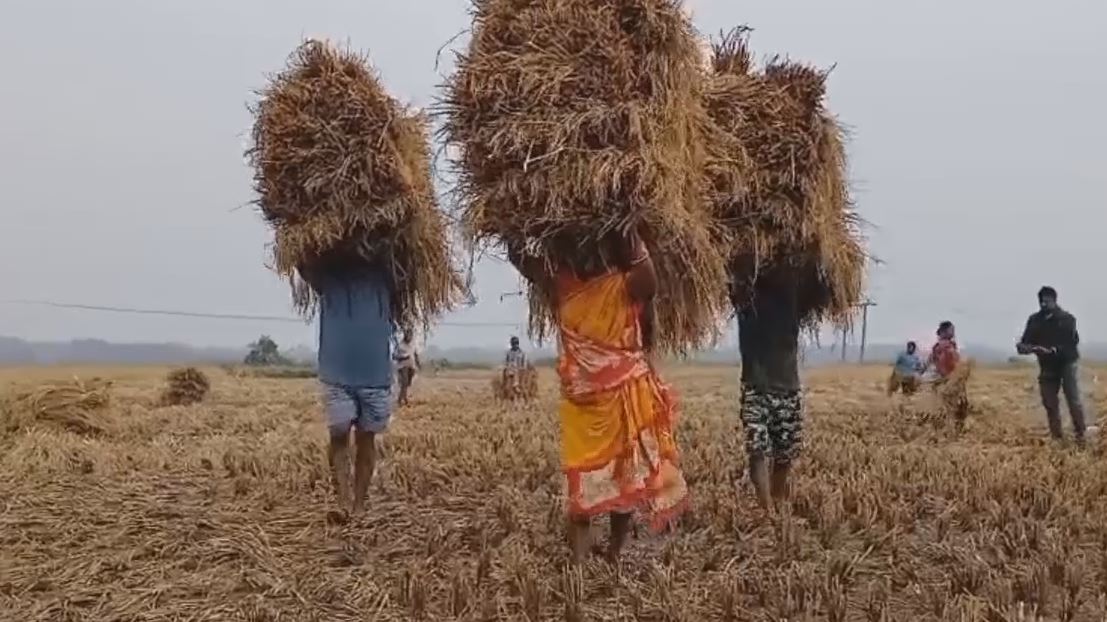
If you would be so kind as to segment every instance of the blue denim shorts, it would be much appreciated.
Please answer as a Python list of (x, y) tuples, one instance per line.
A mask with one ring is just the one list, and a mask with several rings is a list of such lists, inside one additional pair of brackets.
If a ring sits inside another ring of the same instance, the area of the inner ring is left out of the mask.
[(361, 432), (381, 433), (386, 430), (390, 422), (392, 411), (390, 387), (351, 387), (322, 383), (324, 407), (328, 426), (332, 433), (344, 433), (354, 426)]

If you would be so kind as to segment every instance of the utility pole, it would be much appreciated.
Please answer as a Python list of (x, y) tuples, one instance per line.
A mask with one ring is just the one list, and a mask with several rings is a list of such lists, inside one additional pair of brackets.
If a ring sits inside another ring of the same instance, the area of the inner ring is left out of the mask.
[(858, 305), (862, 308), (862, 334), (859, 355), (859, 363), (864, 363), (866, 345), (867, 341), (867, 323), (869, 307), (877, 306), (877, 303), (869, 299), (867, 299)]
[(840, 344), (841, 348), (841, 361), (844, 363), (847, 357), (847, 347), (848, 327), (843, 325), (842, 330), (842, 335)]

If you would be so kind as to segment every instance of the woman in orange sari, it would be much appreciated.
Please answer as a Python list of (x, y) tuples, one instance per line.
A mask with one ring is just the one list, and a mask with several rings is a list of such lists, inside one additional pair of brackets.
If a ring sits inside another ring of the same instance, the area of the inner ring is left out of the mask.
[(628, 239), (610, 235), (595, 261), (570, 263), (548, 276), (541, 262), (513, 249), (508, 256), (529, 281), (553, 281), (560, 346), (558, 370), (562, 391), (559, 413), (561, 426), (561, 454), (568, 492), (569, 538), (574, 561), (579, 562), (591, 551), (590, 520), (600, 514), (610, 513), (611, 533), (606, 555), (610, 561), (616, 561), (632, 529), (633, 514), (644, 513), (652, 530), (658, 531), (669, 525), (687, 505), (687, 488), (678, 465), (678, 455), (672, 432), (677, 413), (674, 396), (655, 371), (650, 354), (653, 343), (652, 303), (657, 287), (655, 270), (646, 248), (636, 234)]

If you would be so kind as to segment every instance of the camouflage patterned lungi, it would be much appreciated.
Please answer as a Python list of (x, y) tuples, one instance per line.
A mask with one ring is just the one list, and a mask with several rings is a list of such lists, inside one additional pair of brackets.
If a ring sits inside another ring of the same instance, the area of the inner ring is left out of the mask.
[(743, 386), (741, 401), (741, 417), (745, 433), (745, 445), (748, 455), (770, 456), (778, 463), (786, 464), (797, 458), (802, 447), (803, 419), (802, 395), (799, 391), (781, 392), (764, 391)]

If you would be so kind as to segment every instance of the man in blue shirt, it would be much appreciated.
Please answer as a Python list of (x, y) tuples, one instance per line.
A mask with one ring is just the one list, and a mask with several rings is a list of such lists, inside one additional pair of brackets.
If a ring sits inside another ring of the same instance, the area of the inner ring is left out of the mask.
[[(392, 365), (390, 353), (393, 326), (391, 305), (393, 288), (387, 271), (367, 264), (353, 254), (336, 251), (299, 271), (320, 299), (318, 365), (330, 440), (328, 453), (341, 512), (363, 510), (376, 461), (375, 436), (387, 430), (391, 415), (391, 399)], [(351, 482), (350, 439), (351, 429), (354, 433), (356, 451)]]
[(917, 353), (917, 345), (913, 340), (906, 344), (906, 349), (897, 356), (892, 375), (889, 381), (888, 390), (888, 395), (892, 395), (900, 390), (906, 395), (911, 395), (916, 392), (919, 382), (919, 373), (923, 370), (923, 365)]

